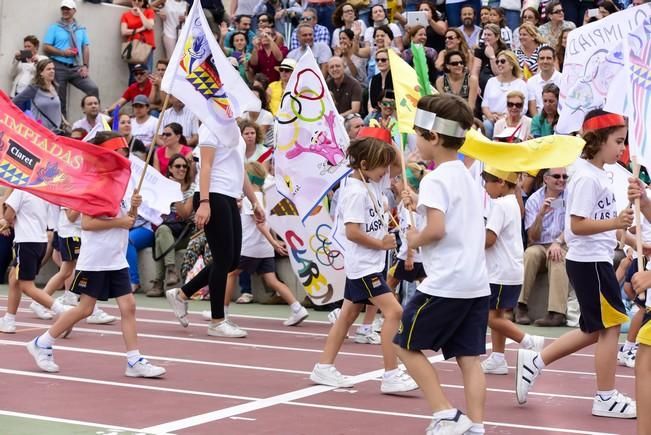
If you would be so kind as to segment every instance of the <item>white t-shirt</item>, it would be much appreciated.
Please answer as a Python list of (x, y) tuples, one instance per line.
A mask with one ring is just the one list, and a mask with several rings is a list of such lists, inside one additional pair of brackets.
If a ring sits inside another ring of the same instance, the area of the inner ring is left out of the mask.
[(481, 108), (486, 107), (492, 112), (506, 114), (507, 112), (507, 94), (512, 91), (518, 91), (522, 92), (526, 100), (523, 106), (523, 115), (526, 115), (528, 111), (528, 101), (535, 99), (535, 97), (529, 95), (526, 82), (520, 78), (507, 83), (500, 82), (496, 77), (491, 77), (488, 81), (485, 88)]
[(167, 0), (163, 8), (163, 12), (167, 15), (163, 23), (163, 33), (165, 37), (176, 39), (177, 37), (177, 29), (180, 22), (180, 18), (184, 16), (186, 12), (188, 4), (186, 1), (180, 0)]
[(598, 168), (584, 159), (577, 159), (574, 165), (575, 172), (570, 179), (567, 187), (565, 223), (565, 238), (568, 248), (566, 258), (573, 261), (582, 262), (606, 262), (613, 263), (614, 250), (617, 245), (616, 230), (611, 230), (587, 236), (582, 236), (574, 234), (571, 229), (571, 215), (593, 220), (607, 220), (616, 217), (617, 211), (615, 196), (611, 189), (612, 184), (606, 171)]
[(57, 230), (59, 237), (63, 238), (76, 237), (80, 237), (81, 233), (81, 213), (75, 221), (76, 222), (71, 222), (68, 218), (66, 211), (67, 209), (62, 207), (59, 210), (57, 225)]
[(41, 199), (30, 193), (16, 189), (15, 188), (6, 200), (5, 204), (11, 207), (16, 214), (14, 226), (14, 231), (15, 235), (14, 240), (15, 243), (25, 243), (29, 242), (38, 243), (43, 243), (48, 241), (47, 236), (47, 225), (49, 204), (45, 200)]
[(523, 283), (524, 266), (523, 262), (524, 252), (521, 228), (521, 212), (515, 195), (510, 194), (493, 200), (487, 222), (486, 229), (496, 234), (497, 238), (495, 244), (486, 250), (486, 264), (488, 272), (489, 282), (493, 284), (518, 285)]
[(554, 84), (560, 88), (560, 85), (562, 77), (562, 73), (555, 70), (550, 80), (544, 81), (540, 73), (538, 73), (528, 79), (527, 84), (528, 91), (530, 97), (535, 97), (537, 109), (539, 113), (542, 111), (543, 106), (543, 102), (542, 91), (544, 86), (550, 83)]
[(238, 199), (241, 197), (244, 179), (244, 165), (245, 143), (241, 136), (239, 138), (239, 144), (233, 147), (229, 147), (221, 143), (217, 137), (211, 133), (205, 125), (202, 125), (199, 130), (199, 147), (209, 147), (215, 149), (214, 159), (212, 163), (209, 193), (210, 192), (218, 193)]
[(363, 231), (370, 237), (381, 240), (387, 233), (387, 225), (383, 218), (383, 207), (382, 202), (383, 190), (390, 186), (389, 177), (387, 174), (380, 182), (376, 183), (369, 180), (367, 184), (374, 196), (375, 205), (372, 201), (367, 189), (362, 181), (349, 176), (343, 183), (338, 201), (338, 223), (341, 227), (344, 235), (341, 239), (345, 246), (344, 264), (347, 278), (356, 279), (384, 271), (386, 251), (368, 248), (350, 241), (345, 237), (345, 224), (350, 223), (360, 224)]
[[(77, 262), (76, 269), (80, 271), (112, 271), (119, 270), (129, 267), (126, 258), (126, 254), (129, 238), (129, 230), (121, 228), (112, 228), (104, 230), (96, 231), (81, 230), (81, 246), (79, 256)], [(126, 215), (130, 208), (130, 203), (126, 197), (121, 201), (119, 213), (117, 217), (121, 217)], [(131, 191), (126, 194), (130, 195)]]
[(151, 145), (156, 129), (158, 118), (153, 116), (149, 116), (145, 122), (141, 124), (138, 123), (135, 117), (131, 119), (132, 131), (132, 136), (137, 139), (141, 140), (146, 147), (148, 147)]
[[(410, 211), (400, 202), (397, 207), (400, 227), (400, 237), (402, 243), (398, 252), (397, 258), (403, 261), (407, 259), (407, 253), (408, 247), (407, 242), (406, 233), (411, 224)], [(423, 216), (417, 213), (411, 213), (414, 220), (415, 228), (418, 229), (422, 228), (423, 224)], [(419, 248), (413, 254), (413, 261), (417, 263), (421, 263), (422, 259)]]
[[(241, 255), (254, 258), (270, 258), (274, 257), (274, 249), (273, 247), (258, 228), (255, 219), (252, 206), (248, 198), (244, 198), (242, 202), (241, 218), (242, 222), (242, 240)], [(264, 197), (262, 192), (254, 192), (260, 204), (264, 204)]]
[(482, 195), (479, 187), (462, 162), (456, 160), (442, 163), (434, 170), (423, 178), (420, 182), (418, 211), (424, 218), (425, 223), (428, 208), (439, 210), (445, 214), (445, 236), (440, 240), (421, 247), (423, 264), (427, 277), (417, 288), (421, 292), (438, 297), (471, 299), (491, 295), (485, 261), (485, 228), (482, 213)]

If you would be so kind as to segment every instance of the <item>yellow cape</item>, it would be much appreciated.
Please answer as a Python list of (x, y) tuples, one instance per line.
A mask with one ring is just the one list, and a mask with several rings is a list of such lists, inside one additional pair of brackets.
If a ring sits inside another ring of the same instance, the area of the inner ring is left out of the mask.
[(580, 155), (585, 143), (583, 139), (574, 136), (556, 135), (547, 136), (518, 143), (507, 143), (491, 141), (476, 130), (469, 130), (466, 135), (465, 143), (458, 152), (481, 161), (488, 165), (500, 170), (510, 172), (523, 172), (545, 168), (565, 167), (574, 162)]

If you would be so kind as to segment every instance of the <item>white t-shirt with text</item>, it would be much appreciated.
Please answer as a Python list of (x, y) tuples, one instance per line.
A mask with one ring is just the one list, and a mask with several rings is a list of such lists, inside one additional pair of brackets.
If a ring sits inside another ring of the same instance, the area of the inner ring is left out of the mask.
[(521, 215), (520, 208), (515, 195), (511, 194), (493, 200), (487, 222), (486, 229), (494, 233), (497, 237), (495, 244), (486, 250), (486, 264), (488, 272), (489, 282), (493, 284), (518, 285), (523, 283), (524, 266), (523, 262), (524, 254), (521, 226)]

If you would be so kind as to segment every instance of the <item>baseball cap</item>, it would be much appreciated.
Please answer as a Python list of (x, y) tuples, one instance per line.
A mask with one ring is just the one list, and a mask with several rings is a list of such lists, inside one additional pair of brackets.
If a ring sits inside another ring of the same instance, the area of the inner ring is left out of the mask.
[(142, 64), (137, 64), (133, 66), (133, 71), (148, 71), (148, 67)]
[(60, 6), (60, 8), (63, 8), (76, 9), (76, 4), (74, 0), (62, 0)]
[(135, 97), (132, 102), (132, 105), (140, 104), (149, 106), (150, 104), (148, 97), (144, 95), (140, 94)]
[(285, 70), (289, 70), (293, 71), (295, 68), (297, 63), (296, 60), (290, 58), (287, 58), (283, 59), (280, 65), (275, 67), (276, 71)]

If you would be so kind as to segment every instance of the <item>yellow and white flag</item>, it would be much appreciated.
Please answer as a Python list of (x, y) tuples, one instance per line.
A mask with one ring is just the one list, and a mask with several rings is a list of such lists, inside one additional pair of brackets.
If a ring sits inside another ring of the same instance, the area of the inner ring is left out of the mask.
[(162, 90), (177, 97), (216, 136), (227, 146), (237, 146), (239, 139), (239, 131), (235, 119), (248, 110), (259, 111), (261, 106), (260, 101), (244, 82), (238, 72), (227, 59), (214, 38), (200, 4), (200, 0), (195, 0), (182, 29), (167, 69), (161, 83)]

